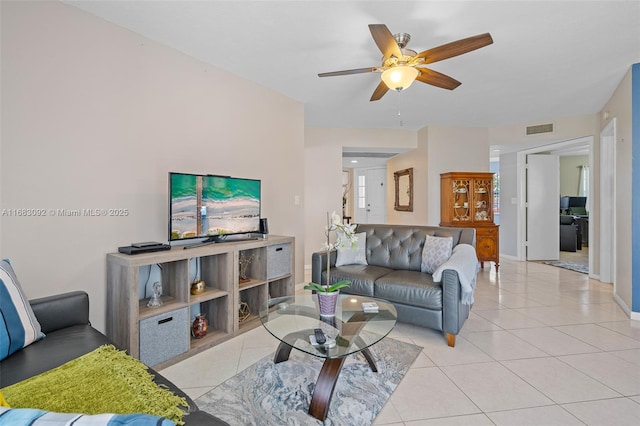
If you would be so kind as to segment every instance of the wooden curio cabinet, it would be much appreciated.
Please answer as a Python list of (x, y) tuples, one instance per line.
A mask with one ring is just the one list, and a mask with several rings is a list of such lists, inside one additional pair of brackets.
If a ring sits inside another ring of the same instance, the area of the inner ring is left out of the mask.
[(441, 174), (441, 219), (440, 226), (457, 227), (470, 227), (476, 229), (476, 253), (483, 268), (485, 260), (495, 262), (496, 272), (499, 267), (499, 227), (494, 222), (494, 173), (484, 172), (450, 172)]

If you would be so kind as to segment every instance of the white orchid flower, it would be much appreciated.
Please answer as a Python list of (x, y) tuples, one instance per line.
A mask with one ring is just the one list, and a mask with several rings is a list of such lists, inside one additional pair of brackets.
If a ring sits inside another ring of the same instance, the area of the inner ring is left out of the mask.
[[(328, 291), (329, 287), (329, 271), (330, 267), (329, 260), (329, 252), (336, 249), (344, 247), (345, 240), (350, 242), (351, 246), (354, 247), (357, 242), (357, 238), (355, 234), (356, 224), (345, 224), (340, 216), (334, 211), (330, 215), (327, 211), (327, 225), (325, 228), (326, 242), (323, 246), (323, 250), (327, 251), (327, 284), (324, 291)], [(331, 243), (330, 235), (331, 231), (336, 231), (337, 234), (335, 243)]]

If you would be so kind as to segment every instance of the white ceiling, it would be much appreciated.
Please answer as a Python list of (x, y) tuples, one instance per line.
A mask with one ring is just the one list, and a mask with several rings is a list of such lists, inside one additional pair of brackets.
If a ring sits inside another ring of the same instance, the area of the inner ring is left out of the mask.
[[(64, 1), (93, 14), (284, 94), (305, 104), (305, 121), (308, 126), (366, 128), (396, 128), (417, 129), (428, 125), (485, 126), (539, 122), (559, 117), (596, 113), (610, 97), (631, 65), (640, 62), (640, 1), (446, 1), (183, 1)], [(320, 78), (317, 73), (380, 65), (381, 54), (372, 39), (368, 27), (372, 23), (385, 23), (392, 33), (407, 32), (413, 37), (408, 47), (419, 51), (481, 33), (490, 32), (495, 44), (431, 65), (433, 69), (461, 81), (462, 85), (452, 92), (417, 82), (403, 93), (388, 92), (379, 102), (368, 101), (379, 80), (379, 73)]]

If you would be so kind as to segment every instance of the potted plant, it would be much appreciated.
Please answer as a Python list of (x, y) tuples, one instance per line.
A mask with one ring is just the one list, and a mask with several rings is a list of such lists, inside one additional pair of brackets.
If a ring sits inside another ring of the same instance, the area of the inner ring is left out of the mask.
[[(351, 282), (347, 280), (342, 280), (330, 285), (330, 252), (344, 246), (345, 240), (349, 241), (352, 246), (356, 245), (357, 239), (355, 232), (356, 224), (344, 224), (340, 216), (334, 212), (330, 215), (327, 211), (327, 227), (325, 228), (326, 242), (324, 246), (326, 253), (326, 285), (312, 282), (304, 286), (304, 289), (315, 291), (318, 297), (321, 316), (331, 316), (335, 315), (335, 309), (339, 293), (339, 289), (350, 286)], [(331, 234), (334, 230), (337, 234), (335, 243), (331, 243)]]

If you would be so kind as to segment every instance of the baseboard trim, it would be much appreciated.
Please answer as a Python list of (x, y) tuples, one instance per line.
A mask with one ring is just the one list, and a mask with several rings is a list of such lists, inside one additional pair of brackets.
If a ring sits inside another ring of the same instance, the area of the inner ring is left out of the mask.
[(631, 310), (626, 304), (618, 295), (617, 293), (613, 293), (613, 298), (616, 302), (631, 319), (640, 320), (640, 313), (636, 313), (631, 311)]
[(502, 258), (515, 261), (520, 261), (520, 259), (516, 256), (507, 255), (503, 254), (501, 254), (500, 253), (499, 258)]

